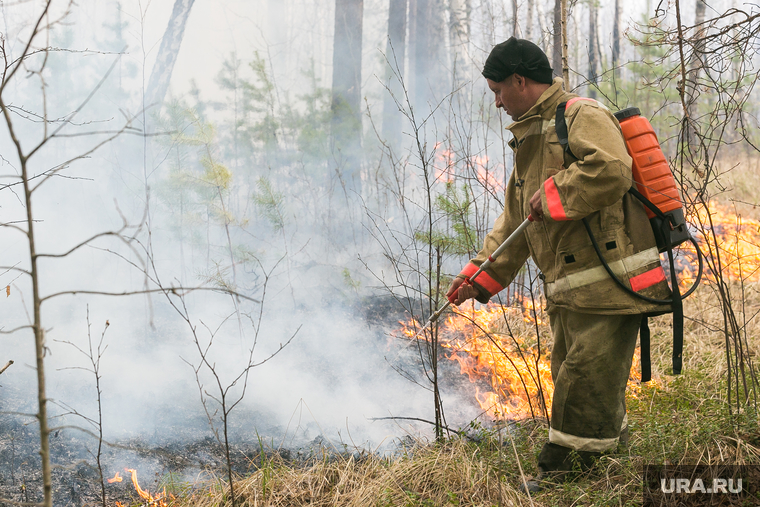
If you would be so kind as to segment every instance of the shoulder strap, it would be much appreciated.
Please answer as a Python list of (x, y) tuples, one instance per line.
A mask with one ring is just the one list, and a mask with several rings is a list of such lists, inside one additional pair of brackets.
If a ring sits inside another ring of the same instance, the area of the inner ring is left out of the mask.
[(564, 102), (557, 105), (555, 120), (555, 128), (560, 144), (565, 152), (570, 152), (569, 143), (568, 139), (569, 135), (567, 126), (564, 115), (568, 102)]
[(567, 101), (561, 103), (557, 106), (555, 118), (555, 128), (560, 144), (565, 152), (576, 158), (573, 154), (569, 146), (569, 134), (567, 124), (565, 118), (565, 111), (574, 103), (578, 101), (585, 100), (597, 102), (597, 100), (583, 97), (574, 97)]

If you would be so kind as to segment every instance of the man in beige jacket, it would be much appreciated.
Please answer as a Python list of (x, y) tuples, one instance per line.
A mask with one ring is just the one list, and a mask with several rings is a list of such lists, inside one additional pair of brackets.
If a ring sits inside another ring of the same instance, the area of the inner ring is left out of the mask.
[[(631, 163), (619, 125), (608, 109), (599, 103), (564, 91), (561, 78), (552, 78), (552, 70), (545, 54), (533, 43), (513, 37), (493, 49), (482, 72), (495, 96), (495, 107), (504, 109), (514, 121), (508, 128), (514, 136), (508, 143), (514, 153), (514, 168), (506, 188), (505, 209), (485, 239), (483, 248), (453, 282), (447, 294), (457, 306), (472, 297), (483, 303), (510, 283), (530, 256), (541, 271), (554, 341), (551, 357), (552, 376), (555, 387), (548, 440), (538, 458), (540, 475), (589, 467), (597, 455), (616, 448), (622, 432), (627, 433), (625, 391), (642, 314), (670, 309), (635, 298), (618, 287), (603, 267), (581, 219), (586, 218), (609, 266), (632, 290), (651, 298), (666, 299), (670, 294), (649, 221), (642, 205), (627, 192), (632, 183)], [(530, 214), (536, 221), (472, 283), (468, 279), (499, 245)], [(569, 149), (564, 151), (555, 131), (556, 108), (564, 103)], [(540, 483), (533, 482), (528, 489), (538, 489)]]

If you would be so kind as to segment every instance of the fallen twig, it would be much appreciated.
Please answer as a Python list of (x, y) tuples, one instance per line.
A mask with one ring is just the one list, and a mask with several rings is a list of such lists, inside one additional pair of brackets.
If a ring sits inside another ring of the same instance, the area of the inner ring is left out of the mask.
[(10, 360), (6, 363), (7, 364), (0, 369), (0, 374), (1, 374), (13, 364), (14, 364), (14, 360)]

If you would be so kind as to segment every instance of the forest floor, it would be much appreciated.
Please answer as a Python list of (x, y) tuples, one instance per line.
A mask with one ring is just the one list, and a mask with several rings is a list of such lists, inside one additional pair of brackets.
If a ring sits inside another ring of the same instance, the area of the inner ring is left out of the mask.
[[(728, 391), (724, 319), (713, 284), (703, 286), (683, 304), (686, 316), (683, 374), (671, 376), (672, 331), (670, 315), (652, 319), (652, 383), (630, 386), (627, 395), (630, 443), (602, 457), (590, 471), (577, 474), (571, 481), (551, 486), (530, 497), (517, 491), (523, 479), (536, 475), (536, 458), (549, 433), (545, 420), (530, 419), (487, 427), (474, 424), (465, 430), (466, 436), (451, 436), (438, 444), (407, 437), (404, 446), (391, 457), (358, 449), (339, 453), (316, 441), (306, 449), (282, 452), (259, 446), (235, 449), (235, 505), (284, 507), (297, 506), (415, 507), (448, 506), (640, 506), (643, 499), (643, 470), (646, 465), (760, 465), (760, 429), (754, 392), (749, 392), (751, 403), (742, 404), (743, 392)], [(154, 501), (140, 497), (126, 475), (121, 483), (108, 488), (107, 507), (154, 505), (161, 507), (233, 507), (223, 469), (223, 448), (210, 438), (176, 447), (160, 447), (150, 443), (128, 442), (133, 453), (161, 461), (157, 474), (145, 475), (143, 488), (166, 496)], [(18, 501), (36, 501), (25, 492), (39, 487), (38, 458), (32, 448), (23, 446), (34, 439), (34, 427), (8, 426), (0, 416), (0, 496)], [(100, 505), (98, 476), (85, 462), (92, 457), (82, 453), (70, 456), (71, 467), (55, 471), (56, 506)], [(732, 282), (728, 284), (748, 348), (745, 353), (755, 361), (760, 345), (760, 281)], [(52, 445), (61, 455), (73, 447), (66, 433), (53, 435)], [(745, 202), (759, 202), (756, 181), (745, 182), (747, 189), (738, 193)], [(368, 316), (387, 315), (387, 306), (377, 303), (370, 305)], [(719, 505), (760, 505), (760, 497), (742, 498), (736, 503), (723, 502)], [(9, 406), (20, 406), (6, 390), (3, 401)], [(746, 216), (760, 215), (754, 208), (747, 208)], [(745, 266), (759, 264), (756, 259)]]
[[(733, 392), (732, 411), (727, 398), (725, 344), (715, 298), (705, 286), (688, 303), (685, 314), (700, 317), (687, 320), (683, 374), (677, 376), (665, 375), (670, 367), (672, 339), (668, 316), (656, 319), (653, 335), (652, 359), (655, 381), (628, 392), (627, 399), (630, 430), (630, 443), (601, 458), (590, 472), (578, 474), (575, 480), (547, 488), (530, 498), (517, 490), (523, 476), (529, 477), (536, 473), (536, 456), (549, 435), (545, 421), (526, 420), (503, 429), (471, 428), (468, 438), (454, 437), (438, 444), (418, 442), (396, 458), (384, 458), (371, 455), (338, 457), (325, 455), (305, 465), (293, 466), (275, 456), (261, 463), (259, 469), (235, 482), (236, 495), (248, 506), (445, 506), (578, 506), (642, 506), (642, 469), (648, 464), (760, 465), (760, 431), (756, 411), (750, 408), (736, 409), (737, 393)], [(202, 494), (184, 498), (177, 503), (189, 507), (214, 507), (230, 504), (228, 490), (219, 483)], [(757, 286), (745, 287), (747, 315), (754, 315), (760, 305)], [(758, 333), (748, 332), (753, 356), (758, 348)], [(760, 498), (753, 498), (748, 505), (760, 505)]]
[[(531, 497), (517, 491), (521, 481), (536, 474), (536, 458), (548, 436), (547, 421), (529, 420), (491, 428), (472, 426), (467, 437), (454, 436), (441, 443), (417, 442), (401, 454), (391, 458), (371, 455), (326, 456), (295, 467), (274, 456), (256, 471), (234, 482), (240, 506), (372, 506), (383, 507), (474, 506), (638, 506), (643, 504), (643, 470), (646, 465), (760, 465), (760, 426), (758, 422), (756, 392), (749, 392), (750, 403), (743, 404), (744, 392), (728, 391), (724, 318), (714, 284), (703, 286), (683, 304), (686, 318), (683, 374), (671, 376), (672, 319), (670, 315), (651, 319), (653, 382), (630, 387), (627, 396), (630, 437), (628, 445), (602, 457), (591, 471), (576, 476), (573, 480), (547, 488)], [(734, 281), (729, 284), (742, 333), (749, 349), (744, 352), (755, 361), (760, 347), (760, 325), (755, 318), (760, 311), (760, 284), (757, 280), (759, 255), (744, 260), (745, 283)], [(742, 214), (753, 235), (744, 239), (757, 251), (760, 228), (752, 218), (760, 215), (755, 206), (736, 206), (735, 202), (758, 202), (760, 171), (748, 171), (732, 182), (733, 190), (717, 200), (733, 216)], [(214, 507), (231, 504), (226, 485), (220, 481), (202, 495), (186, 496), (177, 502), (184, 507)], [(709, 499), (723, 505), (760, 505), (760, 497), (728, 498)], [(737, 228), (725, 227), (738, 236)]]

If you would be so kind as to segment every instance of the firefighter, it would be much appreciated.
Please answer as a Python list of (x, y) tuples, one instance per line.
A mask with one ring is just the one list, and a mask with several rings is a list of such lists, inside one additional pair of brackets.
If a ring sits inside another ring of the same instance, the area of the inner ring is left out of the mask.
[[(447, 295), (457, 306), (472, 297), (484, 303), (510, 283), (530, 256), (541, 272), (553, 339), (551, 370), (555, 389), (552, 402), (549, 436), (538, 457), (539, 476), (528, 484), (528, 490), (537, 491), (546, 475), (564, 476), (563, 472), (588, 468), (602, 452), (615, 449), (627, 430), (625, 392), (642, 313), (665, 313), (669, 308), (647, 302), (624, 293), (604, 269), (581, 219), (586, 218), (605, 258), (620, 280), (625, 280), (634, 291), (652, 298), (667, 299), (671, 294), (660, 262), (652, 230), (643, 206), (627, 192), (632, 183), (631, 161), (618, 123), (606, 106), (564, 91), (562, 79), (553, 77), (547, 56), (532, 42), (512, 37), (492, 49), (482, 73), (495, 96), (495, 107), (504, 109), (514, 122), (507, 128), (514, 136), (508, 143), (514, 154), (514, 167), (506, 188), (505, 207), (478, 253), (453, 281)], [(529, 214), (537, 220), (472, 283), (467, 279)], [(567, 102), (564, 116), (568, 129), (568, 150), (562, 149), (555, 130), (556, 107)]]

